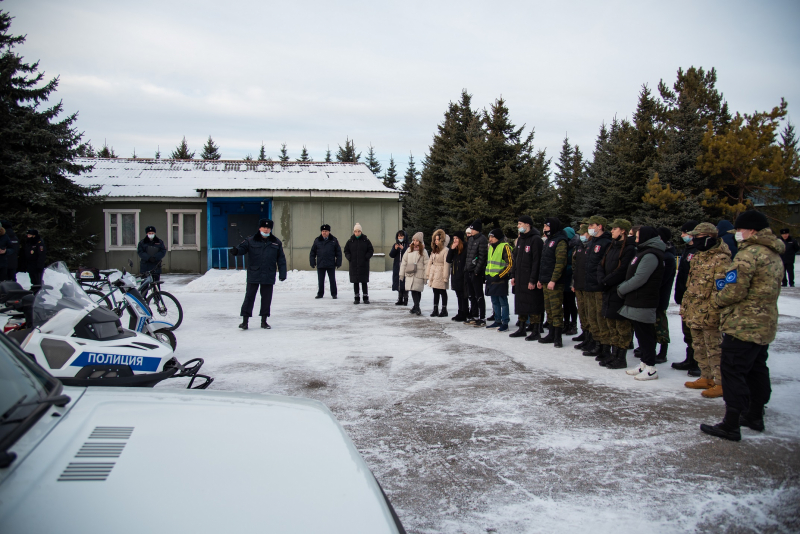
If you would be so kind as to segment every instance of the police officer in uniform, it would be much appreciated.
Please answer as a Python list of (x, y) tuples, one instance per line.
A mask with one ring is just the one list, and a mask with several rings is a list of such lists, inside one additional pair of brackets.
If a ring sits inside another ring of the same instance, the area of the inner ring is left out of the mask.
[(270, 309), (276, 274), (278, 272), (280, 281), (285, 281), (287, 276), (287, 264), (281, 240), (272, 235), (273, 221), (269, 219), (260, 219), (259, 224), (259, 230), (252, 236), (247, 238), (236, 247), (230, 248), (230, 253), (235, 256), (249, 254), (247, 265), (247, 282), (245, 298), (241, 308), (241, 315), (243, 320), (239, 327), (244, 330), (248, 329), (248, 322), (254, 306), (256, 293), (260, 290), (261, 300), (260, 314), (261, 320), (261, 328), (270, 329), (266, 318), (270, 316)]
[(549, 331), (548, 335), (538, 340), (539, 343), (553, 343), (556, 348), (562, 348), (563, 310), (564, 277), (566, 272), (568, 245), (568, 238), (559, 219), (553, 217), (545, 219), (543, 232), (546, 237), (543, 247), (537, 287), (543, 290), (544, 302), (549, 324)]
[(159, 281), (161, 272), (161, 260), (165, 257), (167, 250), (163, 241), (156, 236), (156, 228), (153, 226), (147, 226), (145, 230), (146, 236), (138, 245), (137, 249), (137, 253), (140, 258), (140, 273), (151, 272), (154, 281)]
[(726, 406), (723, 421), (715, 425), (701, 425), (701, 430), (708, 434), (734, 441), (741, 440), (740, 426), (745, 426), (757, 431), (764, 431), (764, 406), (770, 401), (771, 387), (767, 362), (769, 345), (774, 339), (777, 331), (778, 311), (777, 303), (784, 271), (781, 255), (785, 250), (785, 243), (772, 233), (765, 215), (757, 211), (746, 211), (737, 217), (733, 230), (739, 249), (724, 278), (716, 281), (716, 292), (712, 298), (712, 305), (720, 309), (720, 329), (723, 335), (721, 347), (721, 369), (723, 396)]
[(29, 273), (30, 281), (32, 286), (41, 286), (43, 271), (45, 267), (47, 259), (47, 251), (43, 240), (36, 229), (29, 229), (27, 232), (27, 238), (23, 250), (22, 259), (25, 272)]

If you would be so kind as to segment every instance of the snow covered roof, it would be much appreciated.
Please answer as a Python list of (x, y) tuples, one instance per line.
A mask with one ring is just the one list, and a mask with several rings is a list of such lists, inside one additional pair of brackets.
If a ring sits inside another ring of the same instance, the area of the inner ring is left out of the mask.
[(83, 165), (93, 165), (92, 169), (74, 178), (75, 183), (85, 186), (101, 186), (100, 194), (116, 197), (141, 197), (200, 198), (206, 196), (229, 196), (231, 192), (258, 193), (268, 196), (275, 192), (282, 196), (315, 192), (353, 193), (347, 196), (375, 196), (397, 198), (398, 192), (387, 187), (362, 163), (287, 162), (179, 160), (77, 158), (76, 163)]

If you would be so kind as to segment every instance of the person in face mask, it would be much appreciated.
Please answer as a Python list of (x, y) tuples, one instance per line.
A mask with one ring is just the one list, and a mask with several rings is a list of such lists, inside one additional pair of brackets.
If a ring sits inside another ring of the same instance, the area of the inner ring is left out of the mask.
[(691, 334), (694, 356), (701, 370), (701, 377), (694, 381), (686, 382), (685, 387), (693, 389), (701, 389), (703, 397), (710, 398), (720, 397), (723, 393), (720, 374), (721, 340), (719, 310), (712, 306), (711, 299), (717, 290), (716, 285), (718, 280), (724, 280), (726, 273), (730, 270), (731, 253), (725, 242), (719, 239), (717, 227), (710, 223), (700, 223), (691, 233), (697, 251), (692, 259), (686, 290), (683, 296), (680, 311), (681, 318), (691, 330)]
[(406, 234), (404, 230), (399, 230), (396, 234), (396, 241), (390, 250), (389, 255), (393, 260), (392, 290), (398, 292), (398, 299), (395, 305), (399, 306), (408, 304), (408, 296), (403, 284), (400, 283), (400, 267), (403, 255), (406, 251), (409, 244), (406, 238)]
[(571, 339), (574, 341), (580, 341), (573, 348), (581, 350), (590, 342), (589, 325), (585, 286), (586, 274), (586, 261), (590, 245), (591, 238), (588, 232), (588, 219), (583, 221), (578, 231), (578, 237), (581, 242), (577, 245), (573, 254), (573, 280), (572, 291), (575, 293), (581, 330), (581, 334)]
[(167, 250), (164, 243), (156, 234), (156, 228), (153, 226), (147, 226), (145, 230), (145, 238), (139, 242), (137, 249), (137, 254), (140, 259), (140, 273), (151, 272), (153, 277), (154, 281), (159, 281), (161, 272), (161, 263), (166, 254)]
[(566, 273), (568, 246), (568, 238), (559, 219), (554, 217), (546, 218), (543, 232), (546, 237), (543, 247), (537, 287), (543, 290), (544, 300), (549, 326), (548, 335), (538, 340), (539, 343), (553, 343), (555, 348), (563, 347), (562, 337), (563, 321), (564, 316), (563, 309), (564, 278)]
[[(693, 242), (693, 236), (689, 234), (699, 223), (694, 220), (689, 220), (681, 226), (681, 240), (684, 245), (684, 249), (679, 260), (675, 284), (674, 299), (677, 304), (681, 305), (684, 294), (686, 290), (691, 260), (697, 252), (697, 248)], [(701, 372), (694, 358), (694, 352), (692, 346), (691, 330), (686, 323), (682, 320), (682, 331), (686, 348), (686, 359), (682, 362), (676, 362), (672, 364), (672, 367), (677, 370), (687, 371), (689, 376), (697, 377), (701, 376)]]
[(315, 298), (319, 299), (324, 297), (324, 285), (326, 274), (329, 280), (331, 297), (336, 300), (338, 292), (335, 275), (335, 271), (342, 265), (342, 250), (336, 237), (331, 234), (331, 227), (327, 224), (322, 224), (320, 230), (321, 234), (315, 240), (311, 248), (309, 257), (310, 261), (310, 266), (317, 269), (318, 275), (318, 291)]
[(230, 249), (230, 253), (235, 256), (249, 254), (247, 261), (247, 281), (245, 298), (241, 308), (242, 323), (238, 327), (247, 331), (249, 319), (252, 315), (256, 295), (260, 290), (261, 300), (260, 314), (261, 318), (261, 328), (270, 329), (267, 319), (271, 314), (271, 301), (277, 272), (280, 282), (287, 280), (287, 265), (282, 243), (272, 232), (273, 226), (273, 221), (269, 219), (260, 219), (259, 224), (259, 230), (252, 236), (247, 238), (237, 246)]
[[(514, 313), (518, 315), (519, 322), (517, 330), (508, 337), (523, 337), (527, 340), (531, 341), (540, 339), (539, 326), (544, 309), (543, 290), (537, 287), (543, 244), (540, 233), (533, 225), (531, 216), (523, 215), (518, 218), (518, 230), (519, 236), (515, 247), (512, 252), (513, 258), (510, 281), (514, 294)], [(526, 336), (528, 329), (526, 324), (530, 318), (530, 334)]]
[(584, 347), (583, 356), (596, 357), (601, 354), (609, 356), (611, 345), (611, 333), (602, 314), (603, 292), (604, 288), (599, 281), (598, 272), (602, 269), (601, 264), (607, 248), (612, 244), (611, 233), (605, 229), (610, 225), (608, 219), (596, 214), (589, 219), (588, 232), (592, 238), (591, 244), (588, 248), (586, 263), (585, 285), (587, 310), (590, 331), (592, 340)]
[(344, 247), (344, 254), (349, 263), (350, 280), (354, 288), (354, 304), (360, 304), (359, 283), (364, 296), (363, 304), (369, 304), (368, 286), (369, 278), (369, 262), (374, 253), (374, 249), (372, 244), (365, 233), (363, 234), (361, 225), (357, 222), (354, 226), (353, 234)]

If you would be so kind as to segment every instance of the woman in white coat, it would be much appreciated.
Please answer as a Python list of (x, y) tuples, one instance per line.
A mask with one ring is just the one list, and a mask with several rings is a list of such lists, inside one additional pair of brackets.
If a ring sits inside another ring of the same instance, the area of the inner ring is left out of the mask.
[[(427, 277), (429, 287), (433, 288), (434, 296), (434, 307), (430, 317), (447, 317), (447, 291), (449, 288), (449, 277), (451, 264), (447, 262), (448, 249), (450, 238), (441, 228), (434, 232), (432, 240), (432, 250), (428, 267)], [(440, 314), (438, 307), (440, 296), (442, 301), (442, 309)]]
[(413, 306), (410, 311), (411, 314), (421, 315), (420, 305), (421, 295), (426, 283), (426, 276), (429, 259), (428, 253), (425, 249), (423, 242), (424, 237), (422, 232), (418, 232), (413, 236), (411, 245), (403, 256), (399, 273), (401, 282), (403, 282), (406, 291), (410, 291), (413, 301)]

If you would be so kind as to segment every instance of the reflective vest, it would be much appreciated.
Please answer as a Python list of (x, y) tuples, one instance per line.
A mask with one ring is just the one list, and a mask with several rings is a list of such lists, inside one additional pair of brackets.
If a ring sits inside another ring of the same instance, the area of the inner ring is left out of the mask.
[(507, 247), (509, 250), (509, 256), (511, 252), (511, 246), (507, 243), (499, 243), (495, 245), (489, 245), (488, 259), (485, 274), (488, 276), (496, 276), (498, 275), (508, 268), (508, 262), (503, 260), (503, 252)]

